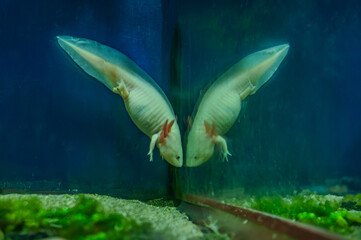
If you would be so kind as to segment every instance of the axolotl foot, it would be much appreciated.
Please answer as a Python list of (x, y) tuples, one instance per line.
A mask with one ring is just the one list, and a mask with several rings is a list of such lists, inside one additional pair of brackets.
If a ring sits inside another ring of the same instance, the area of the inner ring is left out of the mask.
[(223, 155), (223, 162), (224, 160), (228, 162), (228, 155), (231, 156), (232, 156), (231, 154), (228, 150), (226, 140), (221, 136), (217, 134), (216, 128), (214, 122), (212, 125), (210, 124), (206, 121), (204, 121), (205, 129), (205, 130), (207, 134), (212, 140), (215, 144), (219, 144), (221, 146)]
[(228, 162), (228, 155), (231, 156), (233, 155), (228, 151), (228, 149), (227, 144), (225, 139), (222, 137), (218, 135), (215, 139), (215, 142), (219, 144), (220, 144), (221, 148), (222, 148), (223, 160), (224, 162), (224, 160)]
[(154, 134), (151, 138), (150, 146), (149, 147), (149, 151), (147, 155), (150, 156), (150, 162), (154, 161), (153, 160), (153, 151), (155, 147), (157, 140), (158, 142), (159, 136), (161, 134), (157, 133), (159, 134)]

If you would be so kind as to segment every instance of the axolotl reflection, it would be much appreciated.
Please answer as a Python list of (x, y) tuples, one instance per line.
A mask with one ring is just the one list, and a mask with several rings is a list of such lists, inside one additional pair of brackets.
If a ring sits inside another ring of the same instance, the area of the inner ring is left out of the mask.
[(223, 158), (227, 160), (228, 155), (231, 155), (228, 150), (227, 143), (223, 136), (233, 125), (237, 119), (241, 109), (241, 102), (249, 95), (253, 94), (270, 79), (288, 53), (289, 45), (284, 44), (253, 53), (244, 58), (234, 65), (215, 81), (206, 92), (200, 102), (188, 135), (186, 150), (186, 166), (191, 167), (199, 166), (211, 158), (214, 152), (214, 148), (217, 143), (221, 146), (223, 154)]

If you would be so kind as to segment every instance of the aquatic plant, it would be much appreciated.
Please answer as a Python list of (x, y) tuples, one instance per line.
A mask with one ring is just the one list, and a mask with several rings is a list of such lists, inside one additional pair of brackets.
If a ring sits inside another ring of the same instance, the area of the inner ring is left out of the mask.
[(361, 227), (361, 213), (360, 209), (361, 203), (361, 194), (355, 195), (348, 195), (344, 197), (340, 196), (330, 195), (304, 194), (294, 194), (296, 195), (286, 197), (278, 196), (266, 196), (257, 198), (253, 197), (244, 200), (234, 199), (230, 200), (229, 203), (249, 208), (266, 212), (294, 220), (318, 226), (336, 232), (344, 234), (351, 234), (360, 231)]
[(349, 210), (354, 210), (361, 211), (361, 192), (360, 194), (354, 195), (346, 195), (343, 200), (342, 204), (342, 208), (343, 207)]
[(77, 198), (75, 205), (72, 207), (43, 208), (42, 203), (38, 197), (34, 197), (26, 199), (0, 199), (0, 235), (6, 236), (16, 233), (28, 233), (45, 232), (47, 236), (59, 236), (68, 239), (91, 240), (114, 239), (149, 239), (150, 227), (147, 223), (140, 224), (119, 214), (110, 214), (105, 212), (101, 203), (94, 199), (80, 195)]

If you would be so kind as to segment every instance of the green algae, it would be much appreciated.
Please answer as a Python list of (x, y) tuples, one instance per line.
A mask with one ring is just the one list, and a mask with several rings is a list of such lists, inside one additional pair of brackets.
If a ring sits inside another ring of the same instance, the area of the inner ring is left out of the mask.
[(296, 194), (288, 197), (276, 196), (252, 197), (244, 200), (234, 199), (228, 201), (229, 203), (240, 206), (266, 212), (294, 220), (301, 222), (318, 226), (340, 234), (349, 235), (353, 238), (361, 239), (360, 231), (361, 227), (361, 212), (359, 208), (361, 204), (361, 194), (355, 195), (348, 195), (344, 197), (340, 196), (330, 195), (304, 194)]
[(343, 200), (342, 204), (342, 208), (343, 207), (349, 210), (354, 210), (361, 211), (361, 194), (356, 194), (358, 195), (346, 195)]
[(87, 194), (72, 195), (68, 194), (56, 195), (14, 194), (8, 194), (6, 195), (0, 195), (0, 240), (31, 239), (42, 239), (42, 238), (86, 240), (117, 239), (172, 239), (176, 240), (185, 239), (202, 239), (204, 235), (199, 227), (191, 222), (186, 215), (178, 210), (174, 207), (168, 206), (163, 207), (149, 205), (137, 200), (128, 200), (101, 195)]
[(148, 239), (150, 232), (150, 225), (145, 223), (140, 224), (135, 221), (118, 214), (111, 213), (107, 213), (100, 202), (96, 200), (83, 195), (79, 195), (76, 200), (75, 205), (71, 207), (66, 206), (47, 209), (44, 207), (38, 196), (25, 199), (0, 199), (0, 230), (5, 236), (13, 233), (32, 232), (46, 232), (51, 236), (57, 236), (69, 239), (90, 240), (113, 239)]
[(174, 201), (172, 200), (168, 200), (161, 198), (156, 199), (148, 200), (146, 203), (153, 206), (162, 207), (175, 207)]

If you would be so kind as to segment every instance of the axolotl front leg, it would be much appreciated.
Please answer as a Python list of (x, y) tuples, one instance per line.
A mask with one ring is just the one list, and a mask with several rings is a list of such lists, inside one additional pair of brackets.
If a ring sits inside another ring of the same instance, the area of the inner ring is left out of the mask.
[(211, 139), (214, 144), (218, 144), (221, 146), (223, 155), (223, 160), (226, 160), (228, 163), (228, 155), (231, 156), (232, 156), (228, 149), (226, 140), (221, 136), (217, 134), (217, 132), (215, 128), (215, 124), (214, 123), (211, 125), (206, 121), (204, 121), (205, 129), (205, 130), (207, 134)]
[(223, 155), (223, 160), (226, 160), (228, 163), (228, 155), (231, 156), (233, 155), (228, 151), (226, 140), (223, 137), (219, 136), (217, 136), (215, 140), (215, 143), (217, 143), (221, 146)]
[(152, 163), (153, 159), (153, 151), (158, 140), (160, 135), (160, 133), (158, 133), (153, 135), (152, 135), (150, 144), (149, 149), (149, 151), (147, 155), (151, 156), (150, 157), (150, 160)]
[(150, 144), (149, 149), (148, 155), (150, 156), (150, 161), (153, 161), (153, 151), (157, 143), (162, 144), (164, 144), (168, 136), (171, 131), (172, 127), (174, 124), (175, 120), (173, 120), (168, 123), (168, 120), (166, 120), (165, 123), (164, 123), (161, 131), (153, 135), (152, 135)]

